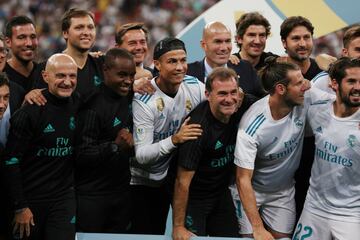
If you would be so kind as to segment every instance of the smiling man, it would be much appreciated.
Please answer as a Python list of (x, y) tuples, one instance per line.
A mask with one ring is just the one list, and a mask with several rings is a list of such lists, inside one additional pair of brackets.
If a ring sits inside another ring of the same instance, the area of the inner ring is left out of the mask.
[(77, 231), (84, 232), (113, 233), (125, 233), (128, 229), (130, 221), (132, 200), (130, 196), (130, 180), (129, 157), (134, 154), (132, 133), (132, 121), (131, 106), (133, 94), (132, 89), (135, 72), (135, 65), (132, 54), (123, 49), (113, 48), (108, 51), (104, 58), (104, 81), (84, 105), (79, 114), (79, 125), (77, 137), (76, 168), (77, 216)]
[(246, 60), (250, 62), (256, 70), (260, 70), (265, 64), (265, 59), (270, 56), (277, 56), (270, 52), (264, 52), (266, 45), (267, 38), (270, 34), (270, 24), (264, 16), (257, 12), (250, 12), (244, 14), (237, 20), (236, 25), (236, 42), (240, 50), (238, 53), (234, 54), (236, 56), (240, 59)]
[(74, 143), (75, 117), (79, 102), (77, 97), (73, 94), (77, 81), (77, 67), (75, 61), (66, 54), (54, 54), (48, 61), (43, 76), (48, 85), (48, 90), (44, 90), (44, 97), (48, 100), (44, 106), (26, 104), (15, 113), (11, 119), (11, 126), (4, 156), (4, 173), (14, 210), (14, 233), (16, 237), (30, 236), (30, 239), (72, 239), (76, 236), (74, 222), (75, 216), (75, 198), (73, 186), (73, 168), (72, 155)]
[(261, 86), (255, 70), (249, 62), (242, 60), (236, 65), (232, 64), (229, 60), (232, 49), (232, 37), (230, 29), (221, 22), (209, 22), (204, 28), (201, 42), (201, 46), (205, 54), (205, 58), (201, 61), (197, 61), (189, 64), (187, 74), (195, 77), (205, 83), (208, 76), (215, 67), (228, 67), (233, 69), (238, 75), (239, 84), (245, 93), (249, 93), (259, 97), (262, 97), (264, 93)]
[(344, 57), (333, 63), (329, 70), (332, 87), (336, 92), (336, 100), (325, 102), (310, 107), (307, 117), (316, 139), (316, 145), (315, 158), (311, 174), (310, 185), (303, 211), (297, 225), (293, 239), (307, 239), (311, 240), (320, 239), (326, 240), (337, 239), (358, 239), (360, 234), (360, 141), (360, 60)]
[(204, 85), (197, 79), (193, 77), (185, 75), (187, 70), (186, 51), (184, 43), (180, 39), (168, 37), (162, 40), (156, 44), (154, 51), (154, 62), (156, 67), (159, 71), (159, 76), (152, 79), (151, 83), (156, 90), (153, 95), (146, 94), (142, 95), (136, 93), (133, 100), (134, 130), (134, 135), (136, 158), (131, 163), (131, 168), (132, 180), (131, 178), (134, 208), (132, 224), (133, 232), (139, 234), (164, 234), (165, 230), (167, 213), (170, 205), (170, 197), (167, 191), (167, 187), (165, 183), (170, 161), (170, 153), (177, 148), (178, 145), (188, 140), (195, 139), (202, 134), (199, 124), (189, 124), (187, 120), (181, 125), (186, 115), (196, 106), (205, 99), (205, 92)]
[(148, 30), (143, 23), (134, 22), (136, 23), (128, 23), (120, 26), (117, 30), (115, 37), (116, 47), (123, 48), (127, 50), (134, 56), (134, 60), (137, 67), (144, 67), (144, 60), (148, 51)]
[(242, 115), (254, 100), (246, 94), (243, 102), (239, 95), (237, 75), (232, 69), (221, 67), (215, 69), (209, 76), (206, 83), (206, 96), (208, 100), (200, 104), (189, 114), (191, 123), (201, 124), (203, 131), (202, 136), (195, 140), (188, 141), (180, 146), (176, 155), (177, 165), (177, 174), (175, 185), (173, 204), (173, 240), (179, 240), (190, 239), (192, 235), (204, 236), (239, 237), (239, 230), (236, 219), (235, 210), (228, 186), (234, 170), (233, 157), (235, 146), (237, 127)]
[[(94, 58), (89, 53), (95, 42), (96, 38), (96, 28), (93, 16), (89, 11), (74, 8), (65, 12), (61, 20), (61, 26), (63, 37), (66, 42), (66, 49), (62, 52), (72, 57), (75, 61), (78, 67), (78, 85), (75, 91), (79, 92), (81, 97), (85, 98), (93, 92), (100, 85), (103, 80), (103, 74), (102, 69), (103, 61), (103, 57)], [(47, 101), (41, 95), (41, 89), (46, 88), (46, 82), (39, 78), (35, 83), (36, 90), (32, 91), (31, 99), (38, 104), (43, 104)], [(44, 68), (46, 62), (42, 63), (40, 68)]]
[(235, 164), (237, 165), (236, 182), (241, 201), (241, 205), (238, 211), (242, 217), (239, 218), (240, 232), (243, 237), (253, 237), (257, 240), (262, 239), (290, 238), (295, 224), (296, 213), (294, 196), (295, 192), (294, 183), (294, 174), (299, 165), (305, 128), (305, 117), (310, 104), (316, 103), (318, 99), (328, 99), (327, 93), (314, 89), (307, 91), (309, 83), (302, 75), (299, 66), (289, 63), (283, 63), (269, 62), (261, 72), (261, 76), (264, 87), (270, 94), (254, 103), (244, 115), (240, 123), (235, 148)]
[(305, 78), (310, 80), (322, 71), (317, 64), (313, 58), (310, 58), (313, 48), (313, 36), (314, 28), (311, 22), (307, 19), (301, 16), (293, 16), (284, 20), (280, 27), (280, 34), (283, 46), (286, 51), (287, 55), (286, 61), (293, 63), (299, 66), (304, 77)]
[(5, 42), (11, 53), (11, 58), (7, 62), (3, 71), (7, 73), (9, 80), (15, 82), (22, 87), (25, 92), (31, 91), (35, 78), (35, 72), (37, 65), (34, 61), (36, 56), (36, 52), (38, 45), (37, 33), (36, 32), (35, 25), (31, 19), (25, 16), (15, 16), (6, 23), (4, 32), (5, 38)]

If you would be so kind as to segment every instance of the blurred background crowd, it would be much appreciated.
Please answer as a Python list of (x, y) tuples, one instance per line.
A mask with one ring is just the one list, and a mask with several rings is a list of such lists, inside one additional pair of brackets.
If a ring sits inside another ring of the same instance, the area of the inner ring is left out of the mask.
[[(65, 10), (73, 7), (77, 7), (83, 9), (88, 9), (94, 13), (97, 26), (97, 40), (95, 44), (94, 50), (106, 51), (109, 47), (114, 45), (114, 35), (117, 26), (129, 22), (139, 21), (145, 22), (150, 31), (150, 44), (149, 49), (151, 53), (156, 42), (167, 36), (175, 36), (200, 14), (220, 0), (114, 0), (11, 0), (0, 0), (0, 28), (3, 29), (7, 19), (15, 15), (26, 15), (35, 21), (36, 26), (39, 38), (39, 51), (37, 60), (41, 61), (65, 48), (65, 42), (62, 37), (60, 27), (61, 17)], [(339, 58), (341, 49), (341, 42), (343, 31), (339, 31), (329, 34), (314, 41), (314, 49), (313, 54), (326, 53)], [(147, 64), (151, 64), (151, 60), (152, 54), (148, 54)]]

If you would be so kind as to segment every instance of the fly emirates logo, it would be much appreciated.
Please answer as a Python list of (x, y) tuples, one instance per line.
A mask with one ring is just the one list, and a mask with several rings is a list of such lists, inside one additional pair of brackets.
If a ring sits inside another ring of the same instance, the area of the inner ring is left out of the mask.
[(353, 160), (349, 158), (347, 158), (337, 153), (338, 148), (339, 147), (334, 144), (330, 143), (332, 142), (325, 141), (322, 147), (323, 148), (318, 147), (317, 146), (315, 151), (317, 157), (330, 163), (341, 165), (347, 167), (352, 167), (353, 163)]

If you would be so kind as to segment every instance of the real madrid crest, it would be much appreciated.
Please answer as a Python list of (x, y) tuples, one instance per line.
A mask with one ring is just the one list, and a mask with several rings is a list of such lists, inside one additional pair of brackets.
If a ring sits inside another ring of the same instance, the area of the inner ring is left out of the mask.
[(158, 98), (157, 100), (156, 98), (156, 106), (158, 111), (162, 112), (164, 108), (164, 102), (162, 98)]
[(190, 112), (192, 109), (192, 104), (190, 100), (188, 98), (186, 101), (186, 106), (185, 104), (186, 110)]

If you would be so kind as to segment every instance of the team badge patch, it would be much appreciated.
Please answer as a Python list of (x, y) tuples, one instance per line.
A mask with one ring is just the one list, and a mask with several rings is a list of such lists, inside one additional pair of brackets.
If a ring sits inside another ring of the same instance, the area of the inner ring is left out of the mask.
[(102, 81), (101, 78), (95, 75), (93, 78), (93, 81), (95, 86), (99, 86), (100, 85)]
[(144, 140), (145, 136), (145, 132), (144, 128), (136, 128), (135, 134), (136, 140), (140, 141)]
[(187, 98), (186, 103), (185, 107), (186, 105), (186, 110), (190, 112), (192, 109), (192, 104), (190, 100), (188, 99)]
[(158, 98), (157, 100), (156, 98), (156, 106), (158, 111), (162, 112), (164, 108), (164, 102), (162, 98)]
[(347, 146), (351, 148), (353, 148), (357, 145), (360, 145), (358, 140), (357, 140), (356, 136), (352, 135), (349, 135), (348, 139), (347, 140)]
[(298, 118), (295, 118), (294, 121), (295, 125), (300, 128), (305, 124)]

